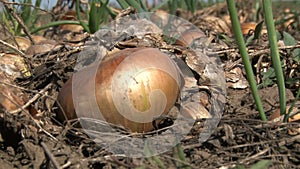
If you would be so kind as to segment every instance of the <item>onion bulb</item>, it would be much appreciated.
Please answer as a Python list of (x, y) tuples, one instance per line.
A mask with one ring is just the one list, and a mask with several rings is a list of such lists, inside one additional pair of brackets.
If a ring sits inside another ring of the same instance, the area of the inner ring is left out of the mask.
[[(174, 105), (178, 98), (182, 85), (182, 76), (177, 66), (169, 56), (158, 49), (152, 48), (143, 48), (129, 48), (110, 54), (105, 60), (101, 62), (97, 69), (95, 80), (95, 94), (97, 103), (100, 111), (104, 120), (110, 124), (119, 125), (132, 132), (148, 132), (154, 130), (152, 123), (154, 119), (163, 115), (167, 115), (169, 111)], [(66, 82), (58, 96), (58, 101), (62, 107), (67, 119), (73, 119), (77, 117), (73, 102), (72, 89), (72, 78)], [(77, 77), (83, 76), (87, 76), (88, 70), (84, 70), (77, 72)], [(98, 116), (89, 112), (85, 112), (84, 116), (90, 118), (98, 118)], [(65, 120), (65, 116), (60, 110), (57, 115), (58, 119)], [(81, 88), (87, 87), (86, 83), (82, 83)]]

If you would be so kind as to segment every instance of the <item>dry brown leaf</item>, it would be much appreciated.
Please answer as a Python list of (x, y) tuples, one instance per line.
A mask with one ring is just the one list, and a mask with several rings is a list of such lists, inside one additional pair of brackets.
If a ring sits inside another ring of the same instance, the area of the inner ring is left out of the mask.
[(244, 89), (248, 87), (248, 82), (247, 80), (243, 75), (242, 71), (240, 67), (236, 67), (232, 69), (228, 72), (226, 71), (225, 73), (227, 86), (232, 88), (235, 89)]
[(197, 16), (191, 19), (191, 22), (197, 26), (200, 30), (206, 31), (212, 31), (218, 33), (223, 33), (229, 35), (231, 35), (231, 26), (225, 21), (221, 18), (213, 16), (207, 15), (199, 16), (198, 14)]
[[(83, 31), (83, 27), (81, 25), (67, 24), (62, 24), (64, 25), (60, 25), (59, 28), (60, 29), (63, 31), (75, 32), (79, 32)], [(76, 13), (76, 11), (72, 10), (68, 10), (66, 14), (63, 15), (65, 16), (62, 16), (61, 20), (77, 20)]]
[[(294, 107), (293, 106), (292, 110), (290, 114), (290, 118), (289, 116), (288, 121), (289, 122), (299, 123), (300, 121), (300, 101), (297, 105), (297, 102)], [(275, 123), (282, 123), (284, 118), (284, 115), (280, 115), (280, 110), (279, 108), (274, 112), (276, 113), (271, 114), (269, 120)], [(292, 128), (288, 129), (288, 134), (291, 135), (296, 135), (300, 133), (300, 127), (294, 127), (296, 128)], [(286, 109), (286, 112), (288, 112), (291, 106), (292, 105), (288, 105)]]
[(56, 47), (56, 41), (52, 40), (46, 40), (42, 41), (37, 44), (31, 46), (27, 49), (25, 53), (28, 55), (33, 55), (38, 54), (45, 53), (50, 51)]

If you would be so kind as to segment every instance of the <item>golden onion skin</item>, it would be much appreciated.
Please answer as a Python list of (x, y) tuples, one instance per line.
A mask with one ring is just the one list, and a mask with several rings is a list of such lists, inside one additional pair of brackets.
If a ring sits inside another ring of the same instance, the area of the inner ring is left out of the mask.
[(60, 121), (62, 122), (66, 120), (67, 119), (69, 120), (77, 118), (75, 110), (73, 101), (72, 88), (72, 76), (63, 86), (58, 95), (57, 100), (58, 104), (59, 104), (58, 108), (56, 112), (56, 118)]
[[(154, 128), (152, 124), (153, 119), (163, 114), (166, 115), (175, 103), (178, 97), (180, 90), (180, 72), (176, 66), (167, 55), (157, 49), (151, 48), (128, 48), (112, 54), (104, 61), (98, 67), (95, 80), (95, 85), (96, 99), (101, 113), (106, 122), (116, 125), (120, 125), (132, 132), (138, 132), (140, 133), (152, 131)], [(70, 79), (62, 89), (58, 96), (58, 100), (66, 114), (68, 120), (77, 117), (74, 109), (72, 94), (72, 79)], [(79, 76), (85, 76), (85, 73), (90, 71), (79, 71)], [(100, 117), (92, 114), (87, 114), (87, 117), (92, 118)], [(62, 115), (58, 113), (58, 119), (63, 120)]]

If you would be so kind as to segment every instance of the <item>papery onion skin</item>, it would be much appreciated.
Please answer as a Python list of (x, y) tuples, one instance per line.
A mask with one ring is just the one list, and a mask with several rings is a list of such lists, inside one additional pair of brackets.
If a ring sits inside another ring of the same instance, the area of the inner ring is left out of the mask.
[[(123, 74), (129, 73), (134, 69), (140, 68), (139, 65), (144, 65), (146, 61), (140, 55), (146, 56), (150, 58), (154, 53), (160, 56), (155, 58), (159, 60), (149, 60), (146, 62), (154, 62), (154, 65), (162, 64), (171, 60), (167, 55), (157, 49), (151, 48), (129, 48), (112, 54), (99, 65), (96, 75), (95, 82), (96, 99), (101, 113), (106, 122), (116, 125), (120, 125), (132, 132), (138, 132), (140, 133), (152, 131), (154, 128), (152, 124), (152, 119), (146, 119), (155, 117), (156, 115), (144, 114), (147, 122), (142, 123), (128, 119), (125, 115), (133, 116), (128, 112), (119, 113), (115, 103), (116, 101), (122, 103), (123, 105), (122, 98), (127, 96), (130, 102), (134, 108), (142, 113), (147, 110), (152, 106), (158, 106), (156, 105), (151, 105), (150, 93), (156, 90), (164, 94), (166, 101), (162, 114), (166, 115), (175, 103), (178, 98), (181, 86), (180, 87), (181, 73), (175, 65), (170, 64), (167, 66), (174, 66), (170, 70), (175, 70), (172, 75), (160, 69), (155, 69), (155, 67), (149, 68), (145, 68), (141, 73), (136, 75), (137, 85), (128, 85), (128, 88), (122, 89), (119, 98), (114, 100), (112, 92), (113, 87), (112, 82), (116, 83), (113, 78), (117, 71), (122, 70)], [(63, 87), (58, 97), (58, 101), (61, 105), (66, 114), (68, 120), (76, 118), (76, 115), (73, 102), (72, 91), (72, 79), (70, 79)], [(135, 67), (129, 64), (122, 64), (126, 58), (131, 56), (132, 56)], [(152, 103), (159, 103), (162, 98), (158, 96), (153, 97)], [(92, 118), (99, 118), (98, 114), (93, 114), (86, 112), (87, 117)], [(65, 120), (65, 119), (61, 111), (58, 115), (58, 119)], [(85, 71), (79, 71), (77, 75), (84, 76)], [(143, 117), (143, 114), (137, 114), (136, 116)], [(121, 65), (123, 69), (119, 69)], [(159, 112), (158, 115), (162, 115)]]

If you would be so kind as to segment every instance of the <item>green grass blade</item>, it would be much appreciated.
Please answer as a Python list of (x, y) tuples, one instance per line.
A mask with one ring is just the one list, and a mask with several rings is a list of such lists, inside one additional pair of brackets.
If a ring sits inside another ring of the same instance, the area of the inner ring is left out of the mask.
[(32, 19), (31, 24), (31, 28), (34, 27), (34, 26), (36, 23), (39, 16), (38, 15), (39, 9), (38, 9), (41, 5), (42, 0), (36, 0), (35, 7), (37, 8), (33, 8), (32, 14), (31, 15)]
[(135, 0), (126, 0), (127, 3), (135, 9), (138, 11), (136, 12), (142, 13), (143, 12), (147, 12), (147, 9), (143, 9), (141, 5)]
[(46, 24), (42, 26), (32, 30), (31, 31), (30, 33), (33, 34), (42, 30), (45, 29), (52, 27), (61, 25), (66, 24), (67, 24), (81, 25), (82, 24), (78, 21), (68, 20), (62, 20), (60, 21), (52, 22), (48, 24)]
[(169, 0), (164, 0), (151, 9), (149, 10), (152, 12), (153, 12), (161, 8), (167, 4)]
[(286, 100), (285, 85), (283, 73), (278, 49), (276, 32), (275, 29), (274, 20), (273, 22), (272, 4), (271, 0), (263, 0), (263, 9), (267, 28), (268, 36), (271, 52), (272, 63), (275, 70), (275, 71), (277, 82), (279, 92), (280, 102), (280, 114), (286, 116)]
[[(102, 18), (101, 18), (97, 16), (102, 15), (103, 12), (101, 12), (100, 7), (97, 7), (97, 2), (93, 1), (91, 1), (90, 4), (89, 21), (88, 19), (89, 24), (88, 24), (90, 32), (91, 33), (92, 33), (96, 32), (99, 28), (100, 23)], [(102, 5), (101, 6), (102, 8)]]
[[(188, 8), (186, 4), (187, 1), (176, 0), (178, 8), (186, 10), (188, 10)], [(191, 0), (188, 2), (190, 3), (191, 1)]]
[(255, 19), (252, 21), (257, 22), (258, 21), (261, 8), (260, 5), (260, 0), (255, 0), (255, 14), (253, 19)]
[(127, 9), (130, 5), (124, 0), (117, 0), (118, 4), (120, 5), (122, 9)]
[[(177, 144), (175, 148), (176, 149), (175, 153), (176, 152), (174, 155), (174, 157), (180, 159), (180, 161), (185, 162), (186, 162), (186, 159), (185, 154), (182, 148), (181, 144)], [(190, 169), (191, 167), (185, 164), (182, 164), (182, 162), (179, 166), (179, 162), (177, 163), (176, 163), (178, 168), (181, 168)]]
[(90, 30), (87, 24), (88, 23), (85, 23), (82, 19), (80, 11), (80, 0), (76, 0), (76, 5), (75, 6), (76, 10), (76, 14), (80, 24), (84, 29), (86, 31), (89, 33), (90, 33)]
[(254, 35), (254, 39), (259, 39), (260, 38), (263, 27), (263, 23), (265, 22), (261, 21), (260, 24), (259, 22), (255, 28)]
[(2, 19), (4, 24), (8, 30), (11, 34), (14, 34), (14, 31), (10, 23), (9, 24), (9, 20), (7, 18), (6, 12), (3, 12), (2, 15)]
[[(97, 4), (95, 2), (94, 5), (94, 11), (91, 10), (90, 12), (93, 16), (94, 17), (90, 17), (89, 24), (90, 29), (91, 33), (94, 33), (100, 29), (100, 25), (103, 23), (107, 22), (109, 14), (108, 7), (109, 0), (101, 0), (100, 3), (100, 7), (95, 5)], [(92, 25), (94, 26), (90, 26), (90, 24)], [(99, 1), (98, 4), (99, 6)]]
[[(17, 30), (20, 29), (19, 23), (18, 23), (12, 15), (9, 8), (8, 9), (7, 5), (4, 5), (4, 13), (6, 17), (7, 22), (9, 27), (9, 29), (11, 33), (11, 34), (16, 35), (17, 35)], [(15, 8), (11, 9), (15, 12), (16, 12), (16, 9)]]
[(169, 2), (168, 0), (168, 5), (170, 12), (170, 14), (175, 15), (177, 8), (177, 0), (170, 0)]
[(188, 10), (192, 12), (193, 14), (196, 10), (198, 5), (198, 0), (186, 0), (185, 2)]
[(155, 162), (156, 162), (157, 166), (159, 166), (159, 168), (164, 169), (166, 169), (166, 167), (163, 162), (162, 162), (158, 156), (154, 156), (152, 157)]
[(166, 167), (163, 163), (158, 156), (154, 156), (152, 155), (156, 153), (151, 149), (151, 147), (147, 141), (145, 142), (144, 151), (145, 155), (147, 160), (151, 163), (151, 165), (155, 166), (159, 166), (159, 168), (166, 169)]
[[(31, 18), (32, 20), (31, 15), (31, 6), (27, 5), (22, 5), (20, 10), (21, 14), (21, 16), (20, 14), (22, 20), (27, 28), (30, 26)], [(16, 34), (19, 35), (21, 34), (21, 30), (22, 30), (21, 24), (18, 24), (16, 31)], [(30, 4), (33, 2), (30, 0), (25, 0), (24, 3)]]
[(106, 8), (106, 10), (113, 19), (115, 19), (115, 18), (117, 15), (108, 5), (104, 7)]
[(139, 3), (144, 10), (144, 11), (148, 11), (146, 3), (146, 0), (139, 0)]
[[(29, 27), (32, 19), (31, 14), (31, 6), (25, 5), (22, 6), (23, 9), (21, 10), (22, 12), (21, 17), (23, 20), (26, 26)], [(30, 4), (33, 2), (30, 0), (26, 1), (24, 2)]]
[(242, 58), (244, 64), (247, 77), (257, 108), (259, 112), (260, 116), (263, 121), (265, 121), (267, 120), (262, 104), (258, 91), (252, 67), (247, 50), (245, 44), (240, 25), (238, 18), (237, 12), (235, 6), (235, 1), (233, 0), (226, 0), (227, 2), (229, 12), (235, 37), (236, 37), (237, 44)]

